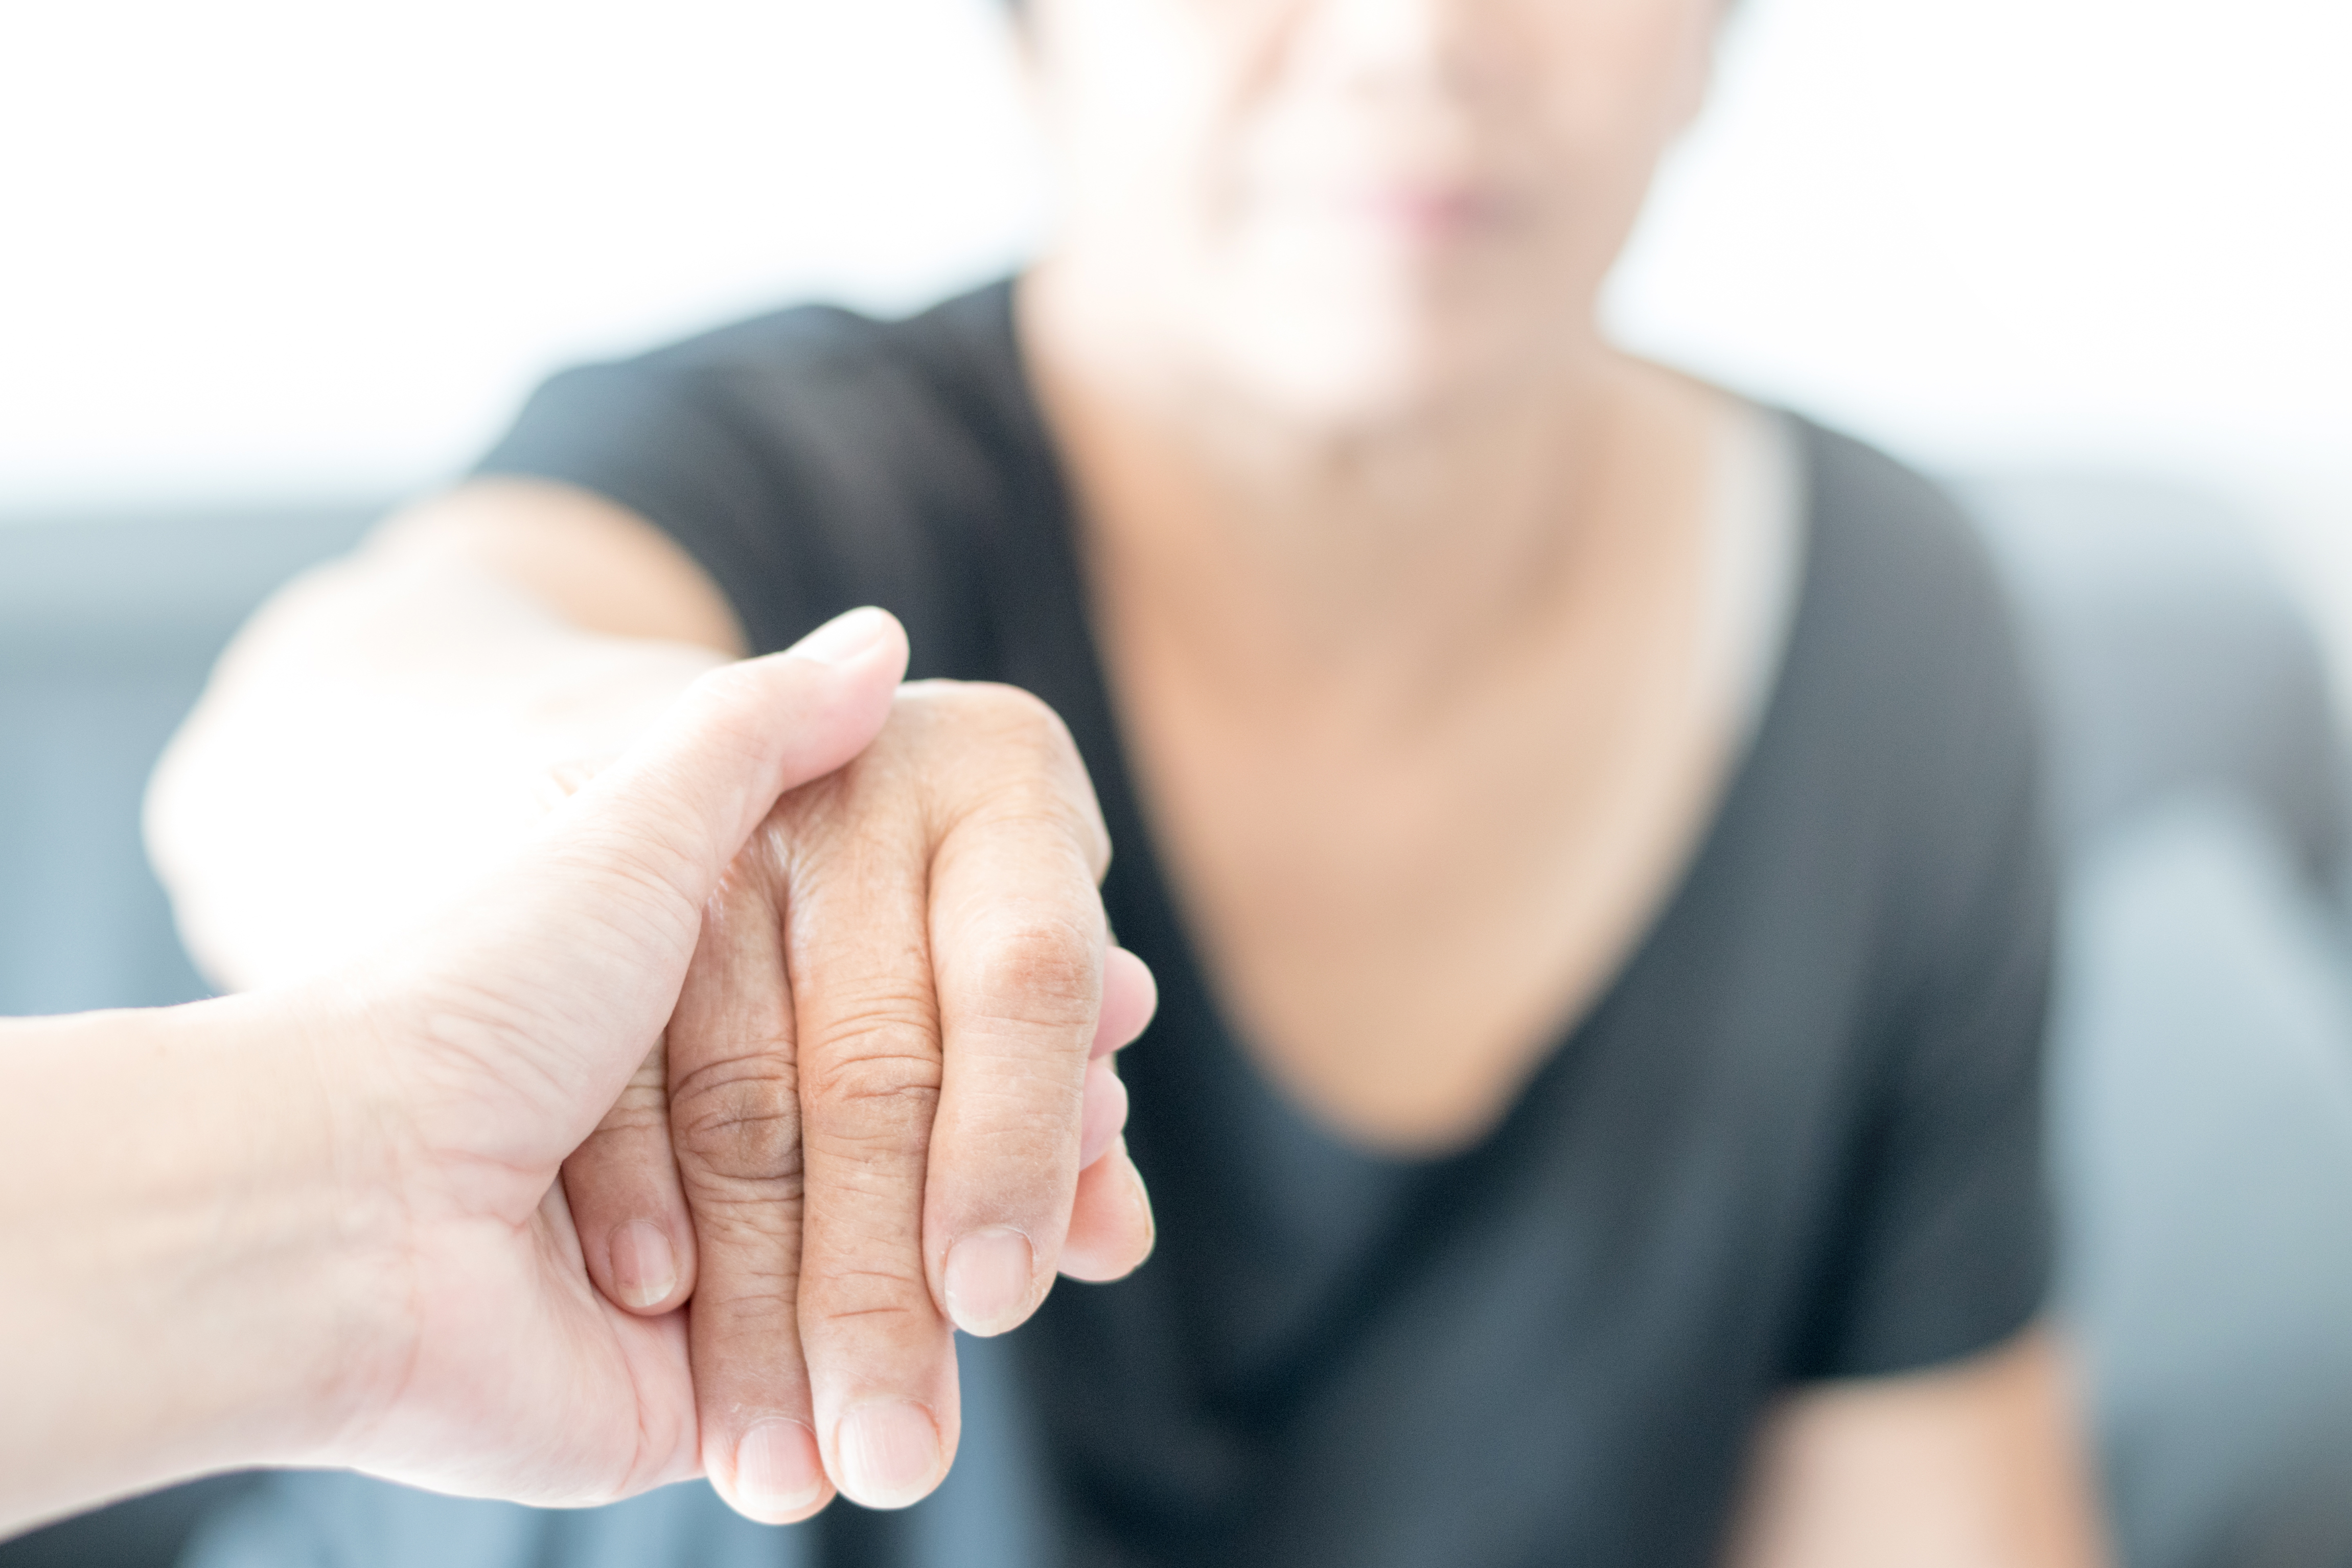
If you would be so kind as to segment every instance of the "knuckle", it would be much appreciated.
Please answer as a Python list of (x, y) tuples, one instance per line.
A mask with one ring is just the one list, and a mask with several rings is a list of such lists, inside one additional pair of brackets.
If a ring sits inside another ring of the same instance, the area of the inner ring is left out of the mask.
[[(807, 1032), (808, 1072), (819, 1076), (848, 1058), (916, 1056), (936, 1043), (938, 1029), (935, 1004), (927, 975), (896, 973), (874, 977), (820, 998), (802, 1026)], [(921, 950), (918, 947), (898, 956), (901, 972), (922, 969)]]
[(1057, 713), (1041, 699), (1017, 688), (997, 685), (978, 689), (985, 694), (975, 705), (973, 718), (984, 739), (1001, 752), (1005, 763), (1054, 795), (1067, 798), (1075, 783), (1077, 792), (1088, 794), (1083, 764), (1072, 736)]
[(824, 1320), (906, 1320), (930, 1316), (928, 1287), (913, 1271), (873, 1267), (846, 1267), (806, 1273), (802, 1287), (803, 1299), (814, 1315)]
[(796, 1074), (783, 1058), (765, 1057), (739, 1058), (706, 1065), (680, 1082), (671, 1095), (671, 1122), (679, 1159), (705, 1174), (730, 1182), (797, 1188), (803, 1170)]
[(934, 1051), (873, 1047), (877, 1043), (869, 1038), (857, 1042), (863, 1047), (824, 1052), (822, 1065), (812, 1068), (809, 1089), (813, 1117), (823, 1116), (829, 1131), (855, 1132), (861, 1126), (886, 1131), (914, 1124), (927, 1128), (939, 1099), (942, 1077), (941, 1063)]
[(950, 832), (959, 823), (980, 818), (1000, 823), (1029, 822), (1048, 827), (1075, 843), (1097, 880), (1108, 870), (1111, 845), (1083, 760), (1066, 725), (1052, 706), (1027, 690), (1005, 684), (933, 679), (903, 685), (881, 738), (824, 789), (811, 785), (798, 811), (803, 826), (818, 815), (841, 826), (848, 818), (873, 819), (878, 800), (891, 799), (933, 821), (933, 832)]
[(1071, 920), (1036, 917), (999, 921), (982, 933), (961, 963), (968, 965), (972, 994), (984, 1015), (1012, 1021), (1064, 1024), (1091, 1019), (1101, 984), (1101, 945), (1092, 931)]
[(997, 682), (934, 680), (910, 684), (902, 689), (900, 699), (908, 729), (918, 731), (947, 730), (965, 741), (975, 741), (1050, 755), (1076, 757), (1076, 748), (1063, 722), (1051, 706), (1026, 689)]
[(1051, 706), (1026, 689), (997, 682), (972, 682), (963, 687), (963, 699), (973, 718), (1005, 737), (1048, 748), (1066, 742), (1066, 734)]

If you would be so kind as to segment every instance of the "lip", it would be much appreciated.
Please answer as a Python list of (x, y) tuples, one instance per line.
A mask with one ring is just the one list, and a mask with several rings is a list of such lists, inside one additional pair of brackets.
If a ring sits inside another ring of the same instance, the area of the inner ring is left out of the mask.
[(1498, 232), (1512, 226), (1519, 216), (1519, 205), (1495, 187), (1455, 182), (1384, 181), (1358, 185), (1342, 192), (1338, 204), (1342, 211), (1358, 220), (1424, 241), (1465, 239)]

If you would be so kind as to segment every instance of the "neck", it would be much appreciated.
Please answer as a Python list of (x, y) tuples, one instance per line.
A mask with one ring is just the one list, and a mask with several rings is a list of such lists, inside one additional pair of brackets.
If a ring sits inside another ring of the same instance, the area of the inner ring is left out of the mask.
[(1375, 419), (1317, 422), (1255, 399), (1188, 363), (1180, 346), (1155, 342), (1048, 268), (1028, 280), (1022, 300), (1022, 334), (1050, 417), (1066, 447), (1095, 569), (1141, 590), (1119, 595), (1122, 613), (1150, 616), (1243, 684), (1262, 679), (1269, 659), (1373, 676), (1395, 690), (1400, 674), (1442, 682), (1464, 664), (1505, 648), (1553, 602), (1581, 543), (1579, 521), (1596, 512), (1620, 363), (1594, 340), (1586, 353), (1562, 355), (1542, 371)]

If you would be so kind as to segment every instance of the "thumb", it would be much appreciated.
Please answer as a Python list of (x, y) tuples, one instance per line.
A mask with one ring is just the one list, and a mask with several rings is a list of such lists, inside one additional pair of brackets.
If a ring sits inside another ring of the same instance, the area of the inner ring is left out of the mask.
[[(510, 1121), (514, 1157), (565, 1154), (610, 1104), (667, 1021), (700, 931), (702, 910), (738, 852), (784, 792), (838, 769), (869, 744), (885, 722), (908, 656), (904, 630), (887, 612), (867, 607), (841, 616), (782, 653), (717, 668), (695, 680), (649, 732), (552, 813), (530, 842), (434, 931), (421, 973), (409, 969), (436, 1020), (436, 1037), (458, 1026), (471, 1040), (465, 1056), (511, 1091), (525, 1091), (545, 1114)], [(526, 1086), (554, 1090), (551, 1103)]]
[[(535, 845), (551, 863), (534, 868), (549, 879), (535, 900), (560, 921), (570, 893), (593, 891), (623, 899), (607, 914), (681, 917), (691, 931), (725, 869), (782, 794), (841, 767), (872, 742), (888, 715), (891, 696), (907, 665), (904, 630), (888, 613), (871, 606), (845, 613), (782, 653), (713, 668), (690, 685), (651, 731), (553, 812)], [(615, 875), (638, 886), (625, 891), (612, 885)], [(593, 888), (569, 885), (584, 876)]]

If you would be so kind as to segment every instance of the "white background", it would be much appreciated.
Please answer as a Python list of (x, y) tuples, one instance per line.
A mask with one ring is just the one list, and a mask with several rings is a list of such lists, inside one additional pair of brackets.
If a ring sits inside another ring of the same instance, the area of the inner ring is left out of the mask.
[[(545, 370), (812, 294), (905, 307), (1010, 264), (1045, 210), (995, 0), (672, 0), (659, 7), (578, 0), (415, 0), (383, 7), (288, 0), (83, 1), (0, 19), (0, 518), (150, 504), (378, 495), (433, 483), (464, 465)], [(1947, 466), (2033, 462), (2141, 467), (2216, 480), (2260, 501), (2287, 547), (2352, 590), (2352, 0), (1746, 0), (1711, 113), (1672, 168), (1613, 305), (1629, 341)]]

